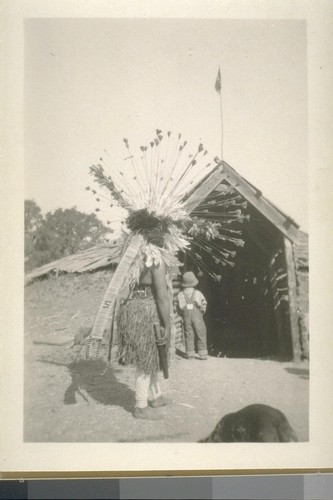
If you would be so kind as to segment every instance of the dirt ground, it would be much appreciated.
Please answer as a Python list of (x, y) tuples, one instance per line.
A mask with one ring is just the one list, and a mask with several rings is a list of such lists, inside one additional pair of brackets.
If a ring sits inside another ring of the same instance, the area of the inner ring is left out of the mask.
[(194, 360), (189, 361), (176, 354), (172, 363), (168, 380), (161, 379), (162, 391), (174, 401), (171, 405), (156, 410), (161, 416), (161, 420), (152, 422), (133, 419), (134, 393), (133, 388), (134, 368), (120, 366), (114, 359), (110, 365), (101, 360), (87, 361), (79, 358), (75, 361), (79, 346), (71, 347), (73, 338), (80, 328), (91, 325), (104, 290), (110, 278), (108, 271), (93, 274), (78, 276), (63, 276), (36, 282), (26, 287), (25, 294), (25, 384), (24, 439), (28, 442), (195, 442), (209, 434), (223, 415), (253, 403), (264, 403), (280, 409), (286, 414), (300, 441), (307, 441), (309, 437), (308, 409), (309, 401), (309, 365), (305, 362), (298, 364), (270, 360), (218, 357), (211, 356), (207, 361)]

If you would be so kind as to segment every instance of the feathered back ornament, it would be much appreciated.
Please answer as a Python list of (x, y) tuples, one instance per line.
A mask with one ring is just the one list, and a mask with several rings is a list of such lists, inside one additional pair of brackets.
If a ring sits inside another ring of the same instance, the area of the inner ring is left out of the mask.
[[(207, 254), (214, 265), (232, 263), (230, 249), (221, 254), (219, 242), (237, 240), (233, 234), (221, 230), (225, 225), (216, 217), (217, 213), (214, 209), (227, 206), (225, 198), (220, 195), (202, 202), (190, 218), (186, 206), (186, 201), (189, 195), (203, 179), (216, 169), (216, 163), (207, 161), (207, 152), (201, 143), (193, 154), (187, 152), (187, 141), (183, 140), (181, 133), (175, 136), (170, 132), (163, 134), (161, 130), (156, 130), (156, 137), (146, 146), (141, 146), (139, 156), (132, 154), (128, 139), (124, 139), (127, 155), (121, 168), (115, 165), (110, 165), (107, 160), (100, 158), (100, 163), (89, 168), (95, 181), (104, 191), (104, 197), (109, 205), (110, 213), (114, 214), (114, 222), (122, 223), (122, 257), (109, 285), (95, 319), (90, 339), (102, 339), (107, 324), (112, 316), (119, 291), (126, 286), (130, 289), (137, 283), (143, 268), (157, 263), (162, 259), (168, 268), (178, 263), (177, 254), (181, 251), (189, 251), (194, 264), (218, 280), (218, 275), (206, 264), (202, 254)], [(232, 221), (242, 221), (243, 215), (235, 212), (225, 219), (227, 225)]]

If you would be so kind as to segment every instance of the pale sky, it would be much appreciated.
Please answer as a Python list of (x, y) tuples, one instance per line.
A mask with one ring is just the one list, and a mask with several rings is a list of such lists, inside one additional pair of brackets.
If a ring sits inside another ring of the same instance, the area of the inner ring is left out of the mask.
[(180, 132), (196, 149), (201, 140), (213, 159), (221, 150), (221, 133), (219, 97), (214, 88), (217, 71), (220, 65), (222, 75), (224, 159), (275, 204), (298, 222), (303, 230), (308, 230), (307, 209), (308, 193), (307, 82), (306, 26), (304, 21), (283, 20), (155, 19), (53, 19), (27, 19), (25, 30), (25, 198), (34, 199), (43, 212), (75, 206), (80, 210), (89, 213), (97, 207), (92, 195), (84, 189), (93, 183), (88, 173), (90, 164), (97, 163), (106, 147), (115, 161), (120, 161), (127, 155), (122, 138), (126, 137), (135, 145), (148, 144), (156, 130)]

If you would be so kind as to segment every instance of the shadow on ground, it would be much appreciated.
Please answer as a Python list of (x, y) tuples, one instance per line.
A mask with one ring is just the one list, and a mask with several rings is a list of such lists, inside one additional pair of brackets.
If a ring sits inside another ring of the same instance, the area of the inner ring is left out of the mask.
[[(72, 379), (71, 383), (65, 391), (64, 396), (64, 404), (68, 405), (75, 404), (77, 393), (86, 400), (87, 399), (82, 390), (86, 392), (89, 396), (99, 403), (105, 405), (119, 406), (128, 412), (133, 411), (134, 399), (134, 392), (125, 384), (117, 380), (116, 375), (116, 371), (107, 363), (102, 360), (80, 360), (66, 365), (61, 365), (67, 367), (70, 373)], [(53, 361), (43, 360), (38, 361), (50, 364), (61, 364)]]

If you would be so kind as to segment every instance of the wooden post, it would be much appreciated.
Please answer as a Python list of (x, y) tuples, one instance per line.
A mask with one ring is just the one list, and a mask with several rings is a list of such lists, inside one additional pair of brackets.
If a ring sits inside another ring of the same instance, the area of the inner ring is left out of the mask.
[(282, 326), (279, 298), (276, 282), (274, 278), (274, 274), (271, 268), (272, 258), (269, 263), (268, 270), (269, 276), (272, 293), (273, 304), (277, 330), (278, 338), (278, 355), (282, 357), (286, 355), (285, 348), (285, 343), (284, 332)]
[(295, 265), (293, 255), (293, 249), (292, 244), (288, 238), (284, 237), (284, 244), (287, 269), (289, 302), (290, 320), (292, 341), (293, 353), (293, 361), (300, 361), (301, 353), (300, 338), (298, 320), (297, 288)]

